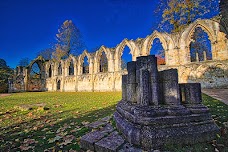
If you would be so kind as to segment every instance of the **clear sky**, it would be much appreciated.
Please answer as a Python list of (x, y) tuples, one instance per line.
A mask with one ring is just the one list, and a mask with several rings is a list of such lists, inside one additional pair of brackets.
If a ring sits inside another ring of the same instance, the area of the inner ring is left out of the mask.
[(136, 39), (139, 37), (145, 37), (152, 33), (152, 27), (156, 26), (158, 19), (154, 15), (154, 10), (156, 6), (156, 0), (0, 0), (0, 58), (4, 59), (10, 67), (14, 68), (18, 63), (21, 58), (27, 57), (33, 59), (37, 56), (37, 52), (51, 46), (49, 45), (55, 43), (55, 35), (60, 25), (66, 20), (72, 20), (76, 26), (80, 29), (83, 39), (88, 50), (103, 45), (110, 47), (114, 47), (125, 38), (132, 39)]

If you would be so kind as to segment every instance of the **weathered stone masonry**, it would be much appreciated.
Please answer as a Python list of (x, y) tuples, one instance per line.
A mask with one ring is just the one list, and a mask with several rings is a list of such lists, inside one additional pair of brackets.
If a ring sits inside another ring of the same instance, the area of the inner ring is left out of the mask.
[[(152, 46), (153, 41), (156, 37), (160, 40), (165, 51), (165, 59), (166, 65), (160, 65), (157, 69), (162, 70), (173, 68), (177, 68), (179, 77), (178, 78), (180, 83), (193, 82), (201, 82), (203, 88), (212, 88), (228, 87), (228, 39), (226, 38), (227, 30), (223, 25), (225, 24), (220, 24), (221, 20), (206, 19), (204, 20), (199, 19), (192, 23), (179, 34), (175, 34), (162, 33), (155, 31), (150, 35), (145, 38), (139, 38), (135, 40), (131, 40), (125, 39), (114, 48), (109, 48), (102, 46), (96, 52), (90, 53), (85, 50), (82, 54), (77, 57), (71, 55), (65, 60), (61, 60), (60, 62), (46, 61), (40, 57), (32, 61), (28, 67), (17, 67), (16, 69), (14, 78), (9, 80), (10, 87), (8, 91), (58, 91), (121, 91), (121, 75), (126, 74), (127, 70), (121, 71), (121, 57), (126, 46), (130, 48), (130, 53), (132, 56), (132, 61), (136, 61), (136, 57), (150, 55), (150, 51)], [(191, 62), (190, 53), (190, 48), (189, 46), (192, 40), (192, 35), (197, 27), (201, 28), (208, 34), (210, 42), (211, 42), (212, 60), (197, 62)], [(31, 80), (29, 73), (34, 62), (38, 64), (41, 71), (39, 80)], [(99, 72), (101, 54), (104, 52), (106, 54), (108, 61), (108, 72)], [(83, 73), (83, 65), (84, 57), (87, 57), (89, 62), (89, 73)], [(73, 64), (73, 74), (69, 74), (70, 64)], [(61, 69), (61, 75), (59, 72)]]
[(201, 87), (199, 83), (190, 83), (178, 84), (178, 74), (176, 69), (171, 69), (162, 71), (158, 71), (157, 67), (156, 56), (148, 56), (138, 57), (136, 61), (129, 62), (127, 66), (128, 74), (123, 76), (122, 81), (122, 100), (117, 105), (116, 112), (114, 113), (114, 117), (117, 129), (118, 129), (129, 143), (143, 148), (144, 149), (149, 150), (167, 144), (191, 144), (208, 141), (212, 140), (215, 136), (219, 129), (212, 119), (208, 108), (201, 104), (202, 100), (201, 93)]

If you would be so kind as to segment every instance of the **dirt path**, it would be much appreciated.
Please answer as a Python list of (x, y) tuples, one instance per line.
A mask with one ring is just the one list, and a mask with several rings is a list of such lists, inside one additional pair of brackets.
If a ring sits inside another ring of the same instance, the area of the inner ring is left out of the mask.
[(202, 89), (202, 92), (210, 96), (223, 102), (228, 105), (228, 89)]

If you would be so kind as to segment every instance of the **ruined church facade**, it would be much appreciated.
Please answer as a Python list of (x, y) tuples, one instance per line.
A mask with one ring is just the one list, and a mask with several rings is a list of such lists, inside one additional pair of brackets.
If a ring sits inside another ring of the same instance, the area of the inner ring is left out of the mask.
[[(158, 69), (162, 70), (174, 68), (178, 70), (179, 83), (196, 82), (200, 82), (203, 88), (228, 88), (228, 47), (227, 28), (221, 19), (198, 19), (187, 27), (180, 33), (161, 33), (156, 31), (144, 38), (140, 38), (133, 40), (124, 39), (120, 44), (113, 48), (102, 46), (95, 52), (90, 53), (86, 50), (80, 55), (76, 57), (71, 55), (66, 59), (57, 62), (52, 60), (46, 61), (41, 57), (39, 57), (33, 60), (28, 67), (17, 67), (13, 78), (9, 80), (9, 92), (26, 91), (106, 91), (121, 91), (122, 75), (127, 73), (127, 71), (121, 69), (121, 57), (125, 47), (129, 47), (132, 57), (132, 61), (136, 61), (136, 58), (140, 56), (149, 56), (153, 42), (153, 40), (157, 38), (159, 39), (164, 49), (165, 65), (159, 65)], [(211, 48), (212, 58), (208, 59), (205, 51), (203, 59), (199, 61), (198, 55), (196, 52), (196, 61), (192, 62), (191, 60), (190, 47), (191, 40), (196, 28), (201, 28), (208, 36), (211, 43)], [(105, 54), (107, 58), (107, 71), (100, 71), (101, 64), (100, 62), (102, 54)], [(40, 70), (39, 75), (35, 78), (30, 76), (33, 64), (37, 64)], [(85, 56), (88, 58), (89, 66), (85, 73), (84, 62), (83, 64)]]

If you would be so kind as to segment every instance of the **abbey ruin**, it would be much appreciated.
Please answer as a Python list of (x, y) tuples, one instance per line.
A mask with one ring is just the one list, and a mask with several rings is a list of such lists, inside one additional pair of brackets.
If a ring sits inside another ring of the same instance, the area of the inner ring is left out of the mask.
[[(80, 55), (78, 57), (70, 55), (67, 59), (56, 62), (51, 60), (45, 61), (41, 56), (33, 60), (28, 67), (17, 67), (13, 78), (9, 80), (9, 92), (26, 91), (107, 91), (121, 91), (122, 75), (127, 73), (127, 71), (121, 69), (121, 57), (125, 47), (129, 47), (132, 57), (132, 61), (136, 61), (136, 57), (150, 55), (150, 53), (154, 39), (158, 38), (163, 45), (165, 57), (165, 65), (159, 65), (157, 70), (162, 70), (174, 68), (178, 69), (178, 78), (180, 83), (195, 82), (200, 82), (203, 89), (204, 88), (228, 88), (228, 39), (227, 35), (228, 31), (227, 21), (223, 19), (218, 19), (199, 19), (191, 24), (180, 33), (175, 33), (171, 34), (167, 33), (161, 33), (156, 31), (144, 38), (140, 38), (133, 40), (124, 39), (120, 44), (113, 48), (102, 46), (96, 52), (90, 53), (86, 50)], [(193, 41), (192, 38), (196, 28), (201, 28), (208, 36), (211, 43), (211, 50), (212, 58), (208, 59), (206, 51), (203, 54), (203, 59), (199, 60), (199, 54), (196, 53), (196, 61), (191, 61), (190, 48), (190, 43)], [(108, 63), (107, 71), (102, 70), (100, 62), (102, 53), (105, 53)], [(39, 76), (35, 77), (35, 78), (31, 76), (32, 67), (36, 63), (40, 68)], [(86, 56), (88, 58), (89, 68), (86, 70), (83, 63)]]

